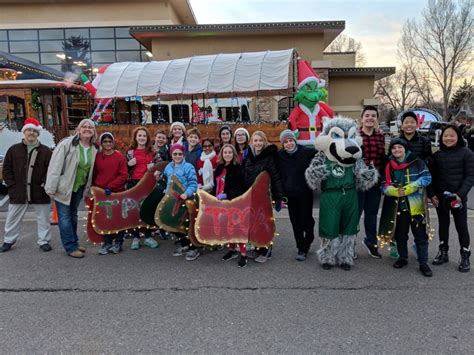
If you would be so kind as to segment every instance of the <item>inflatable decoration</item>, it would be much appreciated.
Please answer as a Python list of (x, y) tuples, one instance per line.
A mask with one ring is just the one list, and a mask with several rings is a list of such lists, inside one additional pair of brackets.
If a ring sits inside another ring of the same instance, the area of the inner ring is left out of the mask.
[(322, 101), (327, 100), (327, 91), (324, 87), (326, 82), (319, 78), (309, 63), (303, 60), (298, 60), (298, 90), (294, 98), (295, 106), (289, 117), (289, 128), (295, 132), (298, 144), (305, 145), (309, 145), (313, 146), (315, 139), (321, 131), (322, 127), (322, 121), (324, 117), (333, 118), (333, 109)]
[(258, 247), (265, 247), (271, 245), (275, 232), (275, 225), (272, 210), (272, 203), (270, 195), (270, 178), (268, 173), (264, 172), (259, 175), (254, 183), (249, 190), (242, 195), (232, 200), (225, 200), (221, 201), (203, 190), (198, 190), (199, 204), (199, 211), (196, 218), (193, 231), (196, 239), (200, 244), (211, 245), (231, 243), (250, 243)]
[(172, 176), (170, 185), (167, 193), (161, 200), (156, 209), (155, 214), (155, 224), (161, 228), (169, 232), (175, 232), (187, 234), (188, 232), (188, 211), (184, 200), (181, 199), (180, 195), (184, 193), (185, 189), (179, 180), (174, 176)]
[[(113, 110), (111, 106), (113, 99), (111, 98), (105, 98), (101, 99), (95, 99), (95, 110), (90, 118), (95, 121), (100, 122), (107, 123), (111, 123), (113, 120)], [(95, 79), (91, 82), (85, 74), (81, 74), (80, 78), (83, 83), (84, 87), (88, 90), (92, 97), (96, 96), (97, 89), (101, 80), (102, 80), (103, 75), (110, 64), (107, 64), (100, 67), (96, 75)]]
[(140, 219), (140, 207), (142, 203), (149, 195), (151, 191), (155, 188), (156, 180), (152, 172), (147, 172), (137, 185), (130, 189), (123, 192), (113, 193), (107, 196), (102, 188), (94, 187), (91, 189), (94, 201), (92, 212), (88, 214), (93, 228), (97, 234), (112, 234), (122, 230), (127, 230), (142, 227), (150, 227)]

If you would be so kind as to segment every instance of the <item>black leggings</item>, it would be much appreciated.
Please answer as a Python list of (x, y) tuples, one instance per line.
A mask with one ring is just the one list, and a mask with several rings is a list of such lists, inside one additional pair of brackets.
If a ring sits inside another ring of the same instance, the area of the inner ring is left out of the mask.
[(455, 227), (458, 234), (460, 247), (468, 249), (470, 244), (470, 238), (467, 220), (467, 201), (462, 201), (462, 208), (450, 208), (449, 203), (446, 199), (440, 198), (437, 210), (439, 225), (439, 233), (440, 245), (445, 251), (449, 250), (449, 237), (450, 215), (450, 211), (453, 216)]

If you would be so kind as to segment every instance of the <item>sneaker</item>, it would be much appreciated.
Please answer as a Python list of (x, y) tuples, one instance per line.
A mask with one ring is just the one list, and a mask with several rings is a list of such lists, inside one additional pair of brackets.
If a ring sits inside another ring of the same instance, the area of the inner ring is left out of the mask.
[(114, 254), (117, 254), (121, 252), (122, 250), (122, 244), (120, 243), (115, 243), (110, 247), (109, 252), (110, 252)]
[(159, 237), (163, 240), (168, 240), (172, 238), (171, 234), (170, 234), (166, 231), (162, 230), (160, 231), (159, 232)]
[(389, 257), (393, 259), (399, 259), (399, 255), (396, 242), (390, 242), (389, 253)]
[(85, 256), (83, 252), (82, 253), (79, 249), (77, 250), (76, 250), (68, 254), (70, 257), (77, 258), (83, 258)]
[(40, 248), (42, 251), (47, 252), (51, 251), (52, 249), (52, 248), (49, 243), (47, 243), (42, 245), (41, 244)]
[(241, 255), (238, 262), (238, 267), (241, 268), (246, 267), (248, 263), (248, 259), (247, 256), (245, 256)]
[(407, 260), (403, 258), (399, 258), (393, 265), (394, 268), (400, 269), (404, 267), (408, 264), (408, 262)]
[(159, 243), (157, 241), (150, 237), (144, 239), (144, 245), (148, 247), (153, 249), (159, 247)]
[(305, 261), (307, 256), (307, 253), (306, 253), (302, 251), (298, 251), (298, 253), (295, 259), (298, 261)]
[(112, 244), (107, 244), (103, 243), (101, 247), (98, 251), (98, 254), (101, 255), (106, 255), (108, 254), (110, 249), (112, 246)]
[(131, 249), (134, 250), (138, 250), (140, 247), (140, 239), (138, 238), (133, 238), (131, 245)]
[(428, 277), (432, 277), (433, 275), (432, 271), (427, 264), (421, 264), (419, 267), (420, 270), (423, 275), (423, 276)]
[(227, 262), (238, 257), (240, 253), (235, 250), (229, 250), (222, 258), (223, 261)]
[(379, 254), (378, 249), (376, 245), (373, 245), (368, 243), (364, 240), (362, 241), (363, 245), (367, 248), (369, 256), (379, 259), (382, 257), (380, 253)]
[(200, 253), (198, 249), (191, 249), (193, 250), (189, 250), (185, 255), (185, 259), (188, 261), (192, 261), (197, 259), (200, 255)]
[(439, 249), (439, 250), (432, 263), (434, 265), (441, 265), (449, 262), (449, 258), (448, 253), (447, 251), (443, 249)]
[(351, 269), (351, 265), (347, 263), (341, 263), (340, 265), (341, 269), (345, 270), (346, 271), (350, 271)]
[(189, 250), (189, 246), (185, 246), (183, 247), (178, 247), (172, 255), (175, 256), (184, 256)]
[(8, 252), (14, 244), (15, 243), (7, 243), (5, 242), (0, 248), (0, 252)]

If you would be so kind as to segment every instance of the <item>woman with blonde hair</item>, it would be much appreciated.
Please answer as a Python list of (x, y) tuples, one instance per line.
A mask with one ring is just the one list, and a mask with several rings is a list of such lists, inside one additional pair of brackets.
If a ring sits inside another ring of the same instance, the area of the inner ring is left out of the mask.
[(45, 187), (45, 191), (55, 200), (58, 213), (58, 224), (62, 243), (65, 250), (69, 256), (76, 258), (80, 258), (84, 257), (85, 248), (79, 246), (77, 233), (78, 207), (83, 197), (84, 193), (89, 194), (92, 180), (93, 168), (97, 151), (95, 144), (97, 140), (97, 134), (94, 122), (89, 119), (83, 119), (77, 127), (73, 135), (62, 140), (56, 147), (53, 153), (48, 170)]
[[(273, 144), (269, 144), (265, 133), (261, 131), (255, 131), (251, 136), (248, 154), (242, 163), (244, 175), (244, 182), (247, 189), (254, 183), (257, 177), (261, 172), (266, 171), (269, 173), (271, 180), (271, 190), (272, 200), (275, 201), (275, 210), (280, 211), (282, 204), (282, 200), (284, 197), (283, 186), (282, 181), (278, 167), (278, 148)], [(259, 255), (255, 260), (256, 262), (263, 263), (272, 257), (272, 252), (271, 248), (260, 248)]]

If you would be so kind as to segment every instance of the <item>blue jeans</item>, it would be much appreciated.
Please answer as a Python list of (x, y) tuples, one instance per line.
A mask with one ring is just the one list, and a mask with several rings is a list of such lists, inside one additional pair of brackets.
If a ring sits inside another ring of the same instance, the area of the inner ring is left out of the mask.
[(67, 253), (71, 253), (78, 249), (79, 246), (77, 232), (78, 208), (83, 197), (84, 189), (83, 185), (77, 192), (73, 192), (71, 197), (70, 206), (56, 201), (57, 210), (58, 214), (58, 225), (60, 233), (61, 240), (64, 248)]
[(373, 245), (377, 245), (377, 217), (381, 196), (381, 192), (380, 185), (378, 184), (367, 191), (359, 191), (358, 195), (359, 203), (359, 216), (361, 216), (364, 211), (364, 226), (366, 235), (365, 240), (366, 244)]

